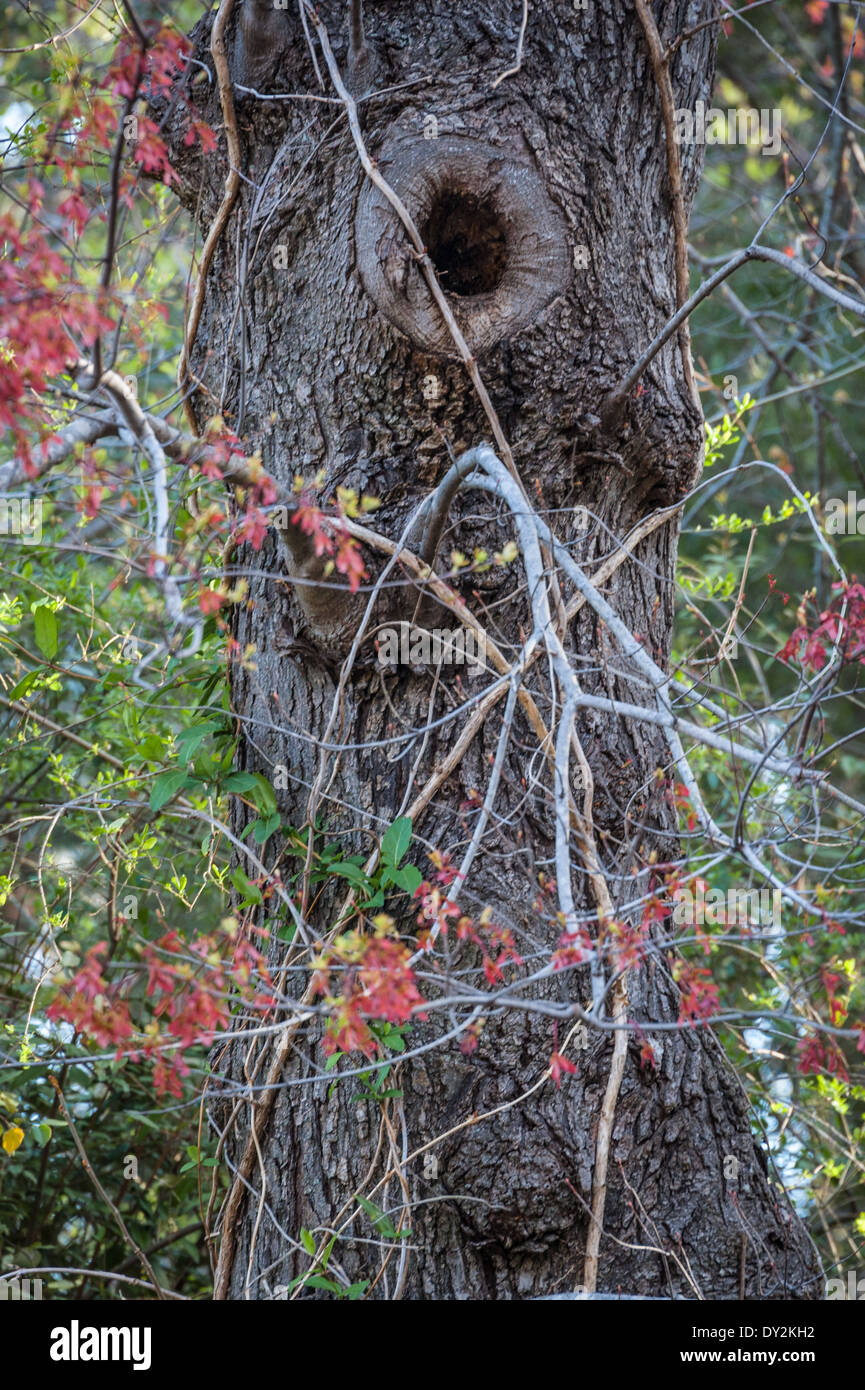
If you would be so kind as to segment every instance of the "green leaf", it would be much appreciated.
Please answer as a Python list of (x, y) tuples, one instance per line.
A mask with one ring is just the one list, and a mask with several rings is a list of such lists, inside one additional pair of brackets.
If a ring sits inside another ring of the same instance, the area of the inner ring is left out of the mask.
[(393, 883), (412, 896), (423, 880), (422, 874), (416, 866), (409, 864), (403, 868), (393, 870), (391, 876)]
[(238, 794), (251, 791), (256, 787), (256, 778), (254, 774), (243, 771), (230, 773), (223, 783), (225, 790)]
[(323, 1251), (319, 1265), (322, 1271), (326, 1270), (337, 1237), (335, 1233), (328, 1242)]
[(309, 1276), (301, 1276), (288, 1286), (290, 1290), (298, 1283), (302, 1283), (304, 1287), (317, 1288), (327, 1290), (338, 1294), (341, 1293), (341, 1287), (336, 1281), (320, 1275), (313, 1275)]
[(345, 878), (355, 886), (364, 889), (369, 888), (369, 881), (367, 877), (358, 866), (347, 862), (330, 865), (330, 874)]
[(300, 1233), (301, 1243), (304, 1249), (310, 1256), (314, 1256), (316, 1252), (316, 1243), (310, 1232), (306, 1229), (302, 1228)]
[(34, 610), (34, 616), (36, 641), (40, 650), (47, 659), (51, 660), (56, 654), (58, 647), (58, 626), (55, 613), (42, 604)]
[(276, 801), (274, 791), (268, 779), (261, 774), (253, 774), (255, 785), (252, 790), (253, 800), (261, 814), (266, 817), (272, 817), (277, 811)]
[(8, 693), (8, 699), (11, 701), (19, 698), (28, 692), (39, 676), (39, 670), (30, 672), (21, 679)]
[(373, 1203), (357, 1193), (356, 1200), (370, 1219), (372, 1224), (382, 1237), (386, 1239), (399, 1239), (398, 1234), (389, 1217)]
[(187, 782), (187, 775), (185, 769), (173, 769), (159, 775), (154, 782), (150, 798), (150, 809), (157, 812), (174, 797)]
[(408, 848), (411, 839), (412, 829), (411, 819), (407, 817), (399, 817), (389, 828), (381, 841), (381, 857), (384, 864), (394, 867), (398, 865)]
[(278, 811), (275, 814), (254, 823), (253, 836), (256, 844), (263, 844), (278, 830), (280, 822), (280, 817)]
[(246, 902), (262, 903), (262, 896), (260, 890), (252, 884), (242, 869), (238, 865), (232, 875), (232, 883), (238, 892)]
[(176, 736), (176, 741), (179, 760), (185, 763), (191, 759), (204, 740), (223, 727), (219, 721), (209, 721), (184, 730)]

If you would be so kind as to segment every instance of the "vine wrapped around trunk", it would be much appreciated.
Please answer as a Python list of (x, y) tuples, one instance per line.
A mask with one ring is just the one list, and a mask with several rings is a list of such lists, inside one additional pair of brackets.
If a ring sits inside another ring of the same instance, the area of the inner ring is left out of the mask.
[[(183, 200), (207, 229), (223, 209), (190, 356), (191, 406), (199, 421), (222, 414), (285, 490), (320, 475), (321, 497), (376, 497), (375, 533), (346, 520), (343, 534), (363, 538), (368, 581), (358, 592), (288, 525), (258, 552), (234, 638), (256, 657), (233, 668), (232, 705), (244, 734), (244, 768), (272, 780), (289, 841), (266, 844), (267, 866), (296, 881), (307, 940), (273, 932), (271, 968), (289, 999), (277, 1034), (244, 1033), (215, 1055), (210, 1111), (236, 1176), (219, 1220), (218, 1298), (327, 1297), (329, 1280), (373, 1298), (528, 1299), (581, 1287), (688, 1298), (816, 1298), (817, 1256), (752, 1132), (745, 1093), (711, 1030), (680, 1026), (687, 979), (699, 1017), (699, 978), (685, 977), (650, 910), (678, 853), (677, 801), (700, 807), (682, 776), (665, 696), (680, 499), (700, 473), (703, 431), (684, 338), (670, 337), (623, 403), (616, 389), (682, 301), (681, 236), (699, 174), (699, 145), (667, 158), (664, 81), (678, 109), (710, 98), (716, 34), (709, 5), (672, 0), (652, 15), (622, 0), (536, 5), (516, 69), (517, 7), (496, 3), (370, 6), (359, 30), (359, 8), (327, 0), (302, 14), (223, 2), (217, 19), (236, 91), (227, 110), (215, 83), (205, 115), (240, 143), (241, 175), (228, 207), (226, 145), (209, 163), (184, 146), (179, 123), (172, 151)], [(346, 998), (358, 970), (372, 972), (371, 941), (400, 998), (382, 997), (378, 1040), (400, 1037), (387, 1083), (335, 1074), (367, 1065), (357, 1052), (325, 1070), (326, 992)], [(487, 674), (475, 680), (446, 664), (381, 664), (375, 631), (398, 621), (441, 630), (479, 623), (487, 640)], [(381, 836), (410, 816), (408, 857), (428, 885), (417, 900), (389, 889), (383, 907), (345, 911), (346, 888), (388, 866)], [(212, 15), (195, 32), (197, 60), (211, 66)], [(407, 967), (424, 901), (431, 946)], [(355, 878), (318, 872), (334, 844)], [(439, 584), (454, 549), (475, 561)], [(327, 96), (328, 101), (266, 100), (288, 92)], [(667, 66), (663, 44), (691, 28)], [(233, 832), (247, 830), (247, 807), (238, 802)]]

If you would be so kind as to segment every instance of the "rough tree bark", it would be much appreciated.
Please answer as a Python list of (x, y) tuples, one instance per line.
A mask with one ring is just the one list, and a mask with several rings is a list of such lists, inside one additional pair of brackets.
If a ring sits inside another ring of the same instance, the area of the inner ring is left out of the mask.
[[(618, 420), (603, 413), (611, 392), (676, 307), (673, 219), (661, 105), (643, 28), (631, 0), (532, 3), (521, 69), (493, 84), (514, 62), (522, 5), (495, 0), (368, 3), (365, 46), (350, 55), (347, 5), (325, 0), (317, 8), (359, 109), (365, 144), (416, 220), (485, 381), (527, 492), (589, 574), (648, 511), (677, 500), (700, 472), (702, 425), (675, 337), (660, 351)], [(280, 482), (324, 471), (326, 496), (340, 484), (380, 498), (375, 525), (392, 539), (459, 452), (490, 437), (490, 426), (395, 218), (362, 171), (341, 105), (310, 101), (269, 101), (235, 92), (243, 164), (240, 192), (216, 251), (192, 361), (198, 422), (221, 412)], [(395, 1255), (370, 1297), (520, 1299), (565, 1291), (582, 1281), (599, 1111), (610, 1067), (611, 1033), (594, 1034), (561, 1090), (548, 1081), (490, 1119), (458, 1129), (459, 1123), (512, 1102), (541, 1078), (554, 1045), (551, 1022), (528, 1011), (490, 1016), (472, 1056), (452, 1042), (400, 1067), (408, 1151), (452, 1129), (434, 1153), (407, 1166), (412, 1250), (400, 1280)], [(657, 1069), (640, 1065), (640, 1041), (631, 1035), (613, 1129), (598, 1288), (633, 1294), (817, 1298), (820, 1274), (812, 1247), (755, 1138), (741, 1085), (710, 1030), (655, 1034)], [(378, 1106), (315, 1077), (322, 1061), (317, 1030), (298, 1032), (281, 1072), (275, 1094), (246, 1192), (231, 1213), (216, 1296), (266, 1298), (310, 1266), (296, 1242), (301, 1229), (329, 1228), (370, 1175), (381, 1177), (394, 1153)], [(267, 774), (287, 765), (290, 789), (277, 793), (284, 822), (303, 828), (322, 759), (314, 741), (324, 730), (359, 609), (337, 588), (315, 596), (287, 581), (299, 562), (271, 535), (262, 551), (238, 554), (254, 571), (235, 637), (256, 647), (255, 668), (235, 666), (231, 694), (244, 736), (244, 767)], [(362, 754), (326, 755), (326, 793), (315, 812), (352, 852), (368, 852), (405, 803), (410, 774), (420, 786), (457, 737), (453, 724), (408, 749), (386, 743), (400, 728), (427, 722), (435, 673), (404, 668), (382, 672), (368, 639), (347, 681), (336, 737), (346, 744), (385, 741)], [(658, 728), (583, 710), (577, 728), (595, 778), (594, 812), (601, 858), (617, 906), (646, 889), (649, 858), (675, 855), (675, 813), (655, 771), (670, 761)], [(536, 909), (539, 868), (549, 874), (554, 834), (549, 777), (521, 712), (508, 751), (499, 804), (462, 901), (512, 927), (525, 954), (554, 948), (561, 928)], [(335, 94), (319, 50), (319, 88), (298, 11), (238, 0), (226, 33), (234, 80), (260, 92)], [(662, 667), (669, 657), (677, 520), (648, 535), (603, 591)], [(415, 828), (418, 844), (460, 854), (473, 824), (463, 805), (486, 782), (502, 719), (502, 702)], [(585, 606), (570, 626), (568, 645), (585, 690), (645, 705), (647, 692), (601, 622)], [(519, 566), (472, 576), (460, 591), (506, 652), (516, 653), (528, 609)], [(167, 114), (183, 199), (206, 232), (225, 193), (226, 146), (205, 162), (182, 144), (183, 117)], [(462, 492), (452, 506), (443, 550), (499, 549), (515, 533), (511, 516), (484, 493)], [(676, 107), (710, 99), (717, 25), (705, 24), (677, 48), (670, 67)], [(630, 974), (630, 1018), (668, 1022), (678, 1016), (677, 991), (664, 958)], [(376, 1279), (382, 1259), (359, 1218), (334, 1249), (346, 1277)], [(242, 1039), (218, 1058), (218, 1071), (234, 1082), (265, 1079), (273, 1054)], [(705, 0), (666, 0), (654, 8), (663, 42), (713, 16)], [(236, 1165), (246, 1146), (254, 1106), (241, 1099), (226, 1150)], [(417, 590), (390, 588), (377, 616), (412, 617)], [(701, 147), (682, 148), (684, 199), (689, 208), (701, 165)], [(534, 992), (587, 999), (588, 983), (572, 973)], [(216, 85), (195, 81), (195, 100), (216, 127), (222, 124)], [(211, 68), (211, 14), (195, 31), (196, 57)], [(311, 909), (316, 933), (326, 934), (337, 899), (330, 895)], [(587, 874), (574, 859), (576, 903), (592, 911)], [(436, 718), (453, 704), (446, 669), (431, 703)], [(375, 1202), (398, 1211), (404, 1194), (394, 1177)], [(544, 715), (551, 698), (540, 663), (531, 684)], [(434, 1020), (412, 1032), (413, 1047), (446, 1026)], [(389, 1107), (398, 1152), (404, 1142), (397, 1113)], [(586, 529), (578, 506), (600, 519)]]

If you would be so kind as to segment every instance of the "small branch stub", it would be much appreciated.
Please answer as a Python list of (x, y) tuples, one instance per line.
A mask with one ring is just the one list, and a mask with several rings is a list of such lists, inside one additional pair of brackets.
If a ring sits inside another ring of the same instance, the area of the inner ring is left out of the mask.
[(269, 79), (272, 75), (289, 44), (291, 35), (288, 21), (287, 0), (244, 0), (240, 14), (241, 64), (241, 81), (255, 86)]

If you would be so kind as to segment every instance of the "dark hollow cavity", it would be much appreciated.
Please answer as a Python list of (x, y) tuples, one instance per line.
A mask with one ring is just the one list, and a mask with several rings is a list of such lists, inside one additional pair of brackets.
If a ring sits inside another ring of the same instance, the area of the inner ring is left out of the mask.
[(456, 189), (446, 189), (439, 194), (420, 233), (445, 292), (468, 297), (494, 292), (502, 279), (506, 265), (506, 238), (504, 225), (496, 210), (470, 193)]

